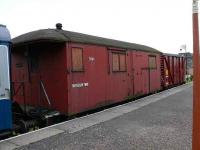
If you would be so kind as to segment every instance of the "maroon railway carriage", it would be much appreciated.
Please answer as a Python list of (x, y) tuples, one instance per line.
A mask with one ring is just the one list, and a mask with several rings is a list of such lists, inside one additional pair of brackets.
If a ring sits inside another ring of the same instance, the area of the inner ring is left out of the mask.
[(61, 29), (44, 29), (27, 33), (13, 39), (12, 60), (12, 75), (14, 100), (23, 105), (25, 103), (31, 106), (40, 106), (55, 109), (67, 115), (71, 115), (115, 103), (123, 101), (127, 99), (151, 93), (162, 89), (161, 84), (161, 52), (155, 49), (142, 45), (130, 43), (87, 35), (73, 32), (65, 31)]

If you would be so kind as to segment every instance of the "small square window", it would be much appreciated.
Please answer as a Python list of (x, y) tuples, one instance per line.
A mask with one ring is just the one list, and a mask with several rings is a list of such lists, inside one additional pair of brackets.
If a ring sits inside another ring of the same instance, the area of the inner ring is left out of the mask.
[(72, 48), (72, 71), (83, 71), (83, 49), (81, 48)]
[(116, 70), (116, 72), (119, 71), (126, 71), (126, 54), (124, 53), (112, 53), (112, 69), (115, 73)]

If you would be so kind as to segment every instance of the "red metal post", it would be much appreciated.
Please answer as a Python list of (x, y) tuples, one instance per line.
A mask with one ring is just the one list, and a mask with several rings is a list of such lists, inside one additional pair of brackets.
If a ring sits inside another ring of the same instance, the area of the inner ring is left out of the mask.
[(199, 57), (200, 59), (199, 50), (199, 39), (198, 14), (198, 0), (193, 0), (193, 54), (194, 70), (194, 74), (193, 91), (193, 134), (192, 149), (195, 150), (199, 150), (200, 148), (200, 74), (200, 68)]

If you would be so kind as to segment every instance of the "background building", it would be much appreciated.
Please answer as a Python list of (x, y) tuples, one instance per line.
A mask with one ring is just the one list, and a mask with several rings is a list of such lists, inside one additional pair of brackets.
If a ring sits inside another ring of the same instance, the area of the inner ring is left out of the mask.
[(186, 53), (179, 53), (180, 56), (184, 56), (186, 58), (187, 62), (186, 66), (187, 70), (186, 68), (186, 74), (193, 75), (193, 54), (189, 52), (184, 52)]

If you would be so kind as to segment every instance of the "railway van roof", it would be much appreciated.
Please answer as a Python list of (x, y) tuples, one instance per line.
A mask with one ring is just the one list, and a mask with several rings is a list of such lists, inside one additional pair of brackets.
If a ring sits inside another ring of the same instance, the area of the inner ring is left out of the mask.
[(163, 55), (168, 56), (181, 57), (185, 57), (182, 55), (176, 54), (164, 53), (163, 54)]
[(23, 34), (17, 37), (12, 39), (13, 45), (14, 47), (20, 45), (30, 44), (31, 43), (43, 41), (60, 42), (74, 42), (88, 44), (102, 45), (110, 47), (114, 47), (119, 48), (136, 50), (153, 52), (156, 53), (161, 53), (161, 52), (155, 49), (148, 46), (132, 43), (126, 42), (105, 38), (90, 35), (74, 32), (68, 31), (60, 29), (40, 29), (42, 30), (38, 30)]

